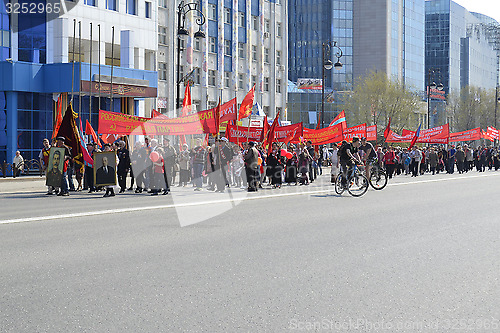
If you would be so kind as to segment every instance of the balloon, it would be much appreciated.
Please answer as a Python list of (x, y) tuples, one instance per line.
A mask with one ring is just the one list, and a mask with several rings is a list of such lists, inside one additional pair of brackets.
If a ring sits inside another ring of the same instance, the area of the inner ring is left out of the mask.
[(291, 159), (293, 155), (291, 154), (293, 153), (287, 152), (286, 154), (286, 158), (289, 159)]
[(283, 156), (286, 156), (287, 152), (285, 149), (281, 149), (281, 154), (279, 155)]
[(261, 165), (262, 163), (262, 158), (260, 157), (258, 157), (258, 165)]
[(153, 151), (152, 153), (151, 151), (150, 158), (153, 162), (157, 162), (158, 161), (160, 157), (158, 153), (155, 151)]

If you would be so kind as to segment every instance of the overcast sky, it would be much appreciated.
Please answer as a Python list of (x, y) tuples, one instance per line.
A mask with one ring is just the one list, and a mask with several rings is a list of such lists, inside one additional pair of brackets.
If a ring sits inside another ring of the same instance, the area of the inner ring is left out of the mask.
[(453, 0), (457, 3), (464, 7), (471, 12), (477, 12), (486, 15), (495, 19), (500, 23), (500, 0)]

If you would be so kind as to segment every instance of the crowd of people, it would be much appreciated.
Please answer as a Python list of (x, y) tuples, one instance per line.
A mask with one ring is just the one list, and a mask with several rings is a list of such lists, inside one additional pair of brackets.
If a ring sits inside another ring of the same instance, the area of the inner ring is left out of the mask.
[[(65, 149), (63, 179), (60, 188), (49, 186), (47, 194), (69, 195), (70, 191), (86, 190), (90, 193), (97, 191), (106, 191), (104, 197), (115, 196), (115, 189), (119, 193), (130, 191), (154, 195), (169, 194), (173, 186), (184, 187), (192, 187), (194, 191), (204, 190), (219, 192), (223, 192), (229, 187), (245, 189), (250, 192), (254, 192), (266, 185), (278, 190), (283, 184), (294, 185), (309, 185), (323, 172), (322, 167), (331, 166), (332, 183), (339, 172), (341, 161), (340, 154), (344, 156), (345, 147), (352, 144), (344, 142), (339, 146), (332, 143), (331, 148), (314, 146), (309, 142), (294, 144), (273, 143), (270, 150), (255, 142), (244, 142), (239, 145), (229, 143), (225, 136), (208, 145), (200, 139), (196, 139), (192, 148), (186, 143), (177, 148), (172, 145), (169, 139), (158, 140), (145, 137), (143, 142), (136, 141), (130, 152), (125, 141), (119, 140), (112, 144), (105, 144), (100, 150), (96, 143), (89, 143), (86, 148), (91, 156), (100, 151), (115, 151), (117, 185), (94, 186), (94, 169), (89, 166), (79, 166), (72, 160), (70, 150), (64, 143), (64, 138), (59, 137), (51, 144)], [(473, 148), (466, 145), (432, 146), (420, 148), (415, 146), (411, 149), (389, 146), (374, 146), (363, 138), (358, 142), (355, 149), (360, 161), (366, 164), (378, 163), (380, 167), (386, 170), (389, 178), (399, 175), (410, 175), (415, 177), (428, 172), (434, 175), (441, 172), (454, 173), (456, 169), (460, 173), (467, 172), (475, 168), (482, 173), (486, 168), (498, 170), (500, 166), (500, 158), (498, 148), (492, 146)], [(48, 139), (44, 139), (43, 148), (40, 153), (40, 163), (47, 172), (49, 152), (51, 145)]]

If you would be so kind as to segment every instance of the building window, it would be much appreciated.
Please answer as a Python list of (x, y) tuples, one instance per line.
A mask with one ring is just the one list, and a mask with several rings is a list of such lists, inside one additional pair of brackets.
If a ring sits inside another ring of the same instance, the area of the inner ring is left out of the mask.
[(200, 67), (199, 69), (198, 67), (194, 69), (193, 76), (193, 80), (195, 84), (200, 84), (201, 82), (201, 72)]
[(201, 43), (199, 38), (194, 38), (194, 50), (197, 51), (201, 51)]
[(231, 24), (231, 9), (229, 8), (224, 8), (224, 23), (229, 24)]
[(136, 0), (126, 0), (126, 2), (127, 14), (136, 15), (137, 15), (137, 4)]
[(252, 16), (252, 29), (256, 31), (260, 30), (258, 29), (259, 25), (258, 16)]
[(252, 59), (253, 61), (257, 61), (257, 47), (256, 45), (252, 45)]
[(282, 113), (282, 108), (280, 107), (276, 107), (276, 116), (279, 115), (283, 114)]
[(244, 89), (244, 75), (242, 74), (238, 74), (238, 87), (240, 90)]
[(226, 88), (229, 88), (230, 87), (231, 79), (231, 72), (225, 72), (224, 75), (224, 84)]
[(159, 0), (158, 5), (160, 6), (158, 7), (167, 8), (167, 0)]
[(216, 4), (208, 4), (208, 19), (216, 21), (217, 19), (217, 8)]
[(216, 84), (216, 74), (215, 70), (208, 70), (208, 85), (213, 86), (217, 85)]
[(166, 45), (167, 43), (167, 28), (163, 26), (159, 26), (158, 35), (158, 43), (162, 45)]
[(277, 50), (279, 51), (276, 51), (276, 65), (281, 65), (281, 51)]
[(147, 2), (146, 0), (145, 5), (145, 17), (147, 18), (151, 18), (151, 2)]
[(245, 13), (243, 12), (238, 12), (238, 26), (244, 28), (246, 23), (245, 18)]
[(269, 108), (270, 110), (269, 106), (265, 106), (264, 105), (263, 110), (266, 115), (269, 115)]
[(277, 37), (282, 37), (282, 25), (281, 23), (277, 23), (276, 27), (276, 31)]
[(264, 79), (264, 91), (269, 92), (270, 86), (270, 82), (268, 81), (270, 81), (268, 77), (267, 77), (265, 78)]
[(264, 28), (264, 32), (270, 33), (270, 20), (265, 19), (267, 20), (265, 20)]
[(180, 65), (182, 66), (179, 66), (179, 71), (178, 76), (179, 74), (178, 78), (181, 79), (184, 77), (184, 66)]
[(179, 41), (179, 46), (181, 50), (184, 50), (185, 46), (185, 42), (186, 43), (184, 39), (182, 38), (180, 38)]
[(243, 43), (238, 43), (238, 54), (239, 58), (244, 59), (245, 57), (245, 44)]
[(269, 63), (270, 62), (269, 55), (269, 48), (265, 48), (264, 51), (264, 61), (265, 63)]
[(117, 7), (117, 3), (116, 0), (106, 0), (106, 9), (116, 11), (118, 11)]
[(281, 93), (281, 79), (277, 79), (276, 82), (276, 91), (277, 93)]
[(165, 63), (159, 63), (159, 65), (158, 76), (159, 80), (167, 80), (167, 64)]
[(84, 3), (85, 4), (87, 5), (96, 7), (97, 6), (96, 1), (97, 0), (85, 0)]
[(209, 52), (213, 53), (217, 53), (217, 41), (216, 37), (209, 37)]
[(213, 101), (208, 101), (208, 108), (211, 109), (216, 107), (218, 103), (219, 102)]
[(257, 77), (256, 75), (252, 75), (251, 77), (251, 81), (252, 87), (255, 86), (256, 86), (257, 81)]
[(231, 40), (224, 40), (224, 54), (227, 56), (231, 56)]

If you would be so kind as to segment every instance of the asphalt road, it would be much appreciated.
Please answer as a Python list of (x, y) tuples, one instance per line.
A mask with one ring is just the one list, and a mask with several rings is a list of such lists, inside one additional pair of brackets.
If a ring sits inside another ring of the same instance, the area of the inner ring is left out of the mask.
[(0, 332), (268, 332), (289, 331), (388, 332), (500, 332), (500, 261), (500, 220), (499, 216), (500, 172), (487, 172), (483, 175), (475, 172), (469, 175), (447, 175), (397, 178), (383, 191), (370, 190), (361, 198), (334, 195), (325, 175), (314, 186), (262, 191), (250, 197), (237, 189), (233, 194), (195, 193), (181, 188), (175, 195), (153, 197), (128, 194), (106, 199), (81, 193), (65, 198), (43, 196), (43, 189), (23, 192), (21, 185), (16, 191), (0, 193)]

